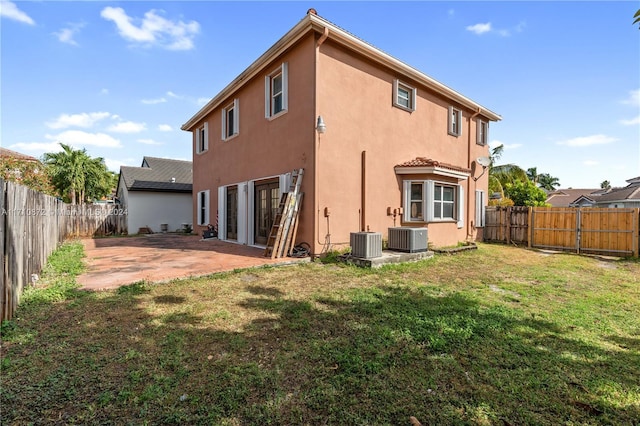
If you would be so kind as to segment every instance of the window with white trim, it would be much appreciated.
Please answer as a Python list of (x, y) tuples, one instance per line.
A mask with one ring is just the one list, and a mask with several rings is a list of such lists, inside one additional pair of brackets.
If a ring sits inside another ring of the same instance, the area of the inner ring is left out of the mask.
[(463, 211), (462, 207), (463, 205), (462, 187), (460, 185), (429, 180), (406, 180), (404, 184), (403, 204), (404, 208), (404, 222), (417, 222), (462, 221)]
[(239, 133), (239, 100), (234, 98), (234, 101), (226, 107), (222, 109), (222, 140), (227, 140), (235, 136)]
[(404, 109), (411, 112), (416, 110), (416, 99), (417, 91), (416, 89), (405, 84), (396, 79), (393, 83), (393, 105), (399, 108)]
[(287, 111), (288, 107), (288, 68), (287, 63), (283, 63), (280, 67), (265, 78), (265, 118), (271, 118)]
[(196, 153), (199, 154), (208, 151), (208, 123), (205, 121), (204, 125), (196, 130)]
[(477, 142), (475, 142), (479, 145), (487, 145), (488, 139), (489, 122), (479, 119), (478, 119), (476, 123), (477, 137)]
[(197, 225), (209, 225), (209, 212), (210, 208), (209, 205), (210, 201), (210, 197), (209, 190), (206, 190), (198, 192), (197, 197)]
[(455, 136), (462, 136), (462, 111), (449, 105), (448, 111), (448, 134)]

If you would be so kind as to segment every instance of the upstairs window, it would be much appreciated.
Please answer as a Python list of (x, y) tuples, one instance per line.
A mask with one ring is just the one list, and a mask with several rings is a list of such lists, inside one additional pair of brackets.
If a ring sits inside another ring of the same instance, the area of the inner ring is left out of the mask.
[(205, 121), (204, 125), (196, 130), (196, 153), (199, 154), (208, 151), (208, 123)]
[(448, 134), (457, 137), (462, 135), (462, 112), (458, 109), (450, 106), (448, 110), (449, 114), (448, 121)]
[(411, 112), (415, 110), (416, 105), (416, 98), (417, 90), (403, 83), (398, 80), (394, 80), (393, 89), (393, 105), (399, 108), (404, 109)]
[(287, 63), (283, 63), (280, 67), (265, 78), (265, 118), (271, 118), (287, 111), (288, 107), (288, 70)]
[(477, 119), (477, 144), (480, 145), (487, 145), (488, 139), (488, 134), (489, 126), (488, 122), (479, 119), (478, 121)]
[(239, 133), (239, 100), (235, 99), (232, 103), (222, 110), (222, 140), (226, 140), (231, 138)]

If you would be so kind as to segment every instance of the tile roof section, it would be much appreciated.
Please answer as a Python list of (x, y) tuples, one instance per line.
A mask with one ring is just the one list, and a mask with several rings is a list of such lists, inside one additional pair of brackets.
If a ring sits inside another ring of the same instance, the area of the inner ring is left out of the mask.
[(37, 158), (24, 154), (4, 148), (0, 147), (0, 157), (10, 157), (18, 159), (28, 161), (37, 162), (39, 161)]
[[(192, 192), (192, 185), (193, 177), (191, 161), (186, 161), (144, 156), (142, 167), (121, 166), (121, 174), (123, 179), (128, 190), (133, 191), (187, 192)], [(175, 181), (171, 180), (175, 177)]]
[(457, 166), (450, 164), (437, 161), (438, 160), (429, 159), (425, 157), (418, 157), (414, 159), (397, 165), (394, 167), (438, 167), (464, 173), (471, 173), (470, 169)]
[(568, 189), (558, 189), (548, 194), (546, 202), (550, 204), (554, 207), (568, 207), (571, 205), (581, 197), (585, 197), (595, 201), (599, 200), (602, 189), (575, 189), (572, 188)]

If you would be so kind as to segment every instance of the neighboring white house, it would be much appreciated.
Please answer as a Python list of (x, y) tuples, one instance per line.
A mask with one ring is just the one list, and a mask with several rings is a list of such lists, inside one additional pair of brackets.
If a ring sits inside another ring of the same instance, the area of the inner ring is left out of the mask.
[(141, 167), (122, 166), (116, 192), (117, 202), (127, 211), (128, 221), (128, 234), (138, 234), (142, 228), (148, 228), (154, 232), (170, 232), (183, 230), (187, 223), (191, 227), (193, 214), (192, 199), (192, 162), (144, 156)]

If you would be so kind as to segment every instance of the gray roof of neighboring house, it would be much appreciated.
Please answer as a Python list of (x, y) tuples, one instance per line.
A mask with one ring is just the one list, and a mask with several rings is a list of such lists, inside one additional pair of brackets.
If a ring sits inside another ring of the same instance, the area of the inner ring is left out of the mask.
[(192, 189), (193, 174), (191, 161), (176, 160), (170, 159), (144, 156), (141, 167), (121, 166), (120, 173), (123, 180), (126, 186), (129, 191), (147, 191), (191, 193)]
[(621, 188), (615, 188), (605, 194), (598, 197), (597, 203), (629, 200), (640, 201), (640, 177), (637, 177), (626, 181), (630, 183), (628, 186)]

